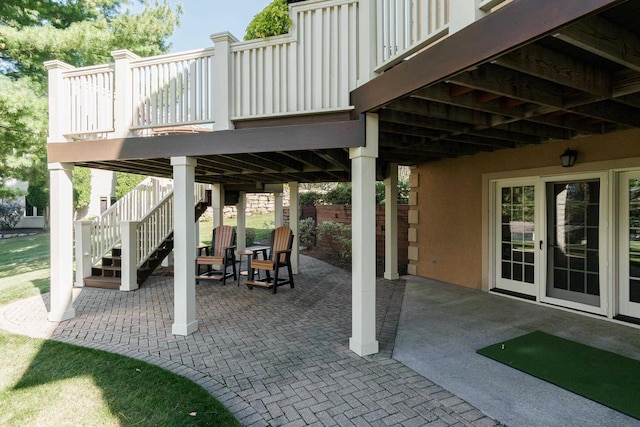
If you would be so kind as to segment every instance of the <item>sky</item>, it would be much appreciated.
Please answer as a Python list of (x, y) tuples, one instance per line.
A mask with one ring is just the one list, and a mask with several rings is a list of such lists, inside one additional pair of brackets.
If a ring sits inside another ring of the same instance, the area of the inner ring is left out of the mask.
[(177, 52), (214, 46), (210, 39), (211, 34), (228, 31), (238, 39), (242, 41), (247, 26), (255, 14), (259, 13), (272, 0), (169, 0), (172, 6), (182, 2), (183, 12), (181, 19), (181, 24), (169, 39), (172, 44), (170, 52)]

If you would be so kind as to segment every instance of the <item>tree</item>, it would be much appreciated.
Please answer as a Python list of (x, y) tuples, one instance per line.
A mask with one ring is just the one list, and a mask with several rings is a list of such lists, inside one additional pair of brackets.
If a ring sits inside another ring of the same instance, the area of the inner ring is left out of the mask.
[(145, 179), (145, 176), (135, 174), (120, 172), (116, 172), (116, 183), (115, 196), (118, 200), (128, 193), (134, 188), (141, 182)]
[(90, 202), (91, 188), (91, 171), (87, 168), (78, 167), (73, 170), (73, 193), (74, 206), (77, 211), (88, 206)]
[(286, 0), (274, 0), (269, 4), (260, 12), (256, 14), (246, 29), (244, 40), (250, 40), (280, 35), (288, 33), (290, 26), (292, 22), (289, 13), (288, 4)]
[(165, 42), (179, 22), (181, 7), (172, 10), (167, 0), (144, 1), (142, 12), (135, 14), (129, 11), (130, 0), (3, 0), (0, 4), (0, 187), (4, 187), (4, 179), (11, 177), (42, 185), (47, 183), (46, 137), (48, 128), (47, 117), (47, 73), (43, 64), (45, 60), (58, 59), (75, 66), (81, 66), (112, 62), (111, 51), (126, 48), (141, 56), (149, 56), (166, 52), (170, 46)]

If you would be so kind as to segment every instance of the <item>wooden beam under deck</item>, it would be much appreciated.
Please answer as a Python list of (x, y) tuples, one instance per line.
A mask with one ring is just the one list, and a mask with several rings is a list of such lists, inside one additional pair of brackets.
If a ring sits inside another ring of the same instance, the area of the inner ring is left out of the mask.
[(199, 156), (273, 152), (282, 151), (340, 149), (351, 147), (365, 146), (364, 125), (360, 120), (327, 123), (244, 129), (193, 134), (160, 136), (151, 138), (139, 137), (76, 142), (56, 143), (48, 143), (48, 162), (69, 162), (73, 163), (97, 161), (130, 160), (150, 158), (167, 158), (179, 156), (195, 157)]
[(557, 32), (579, 19), (624, 2), (620, 0), (537, 0), (513, 2), (481, 19), (417, 55), (413, 58), (400, 64), (373, 80), (359, 87), (351, 93), (351, 104), (355, 107), (351, 117), (356, 117), (365, 112), (373, 111), (395, 100), (422, 88), (447, 79), (465, 70), (469, 70), (479, 65), (551, 33)]

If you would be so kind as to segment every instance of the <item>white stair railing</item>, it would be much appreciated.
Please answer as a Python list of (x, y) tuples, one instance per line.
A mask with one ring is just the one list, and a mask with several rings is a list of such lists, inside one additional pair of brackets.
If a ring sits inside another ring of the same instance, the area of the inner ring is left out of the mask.
[[(173, 231), (174, 193), (170, 192), (157, 205), (138, 221), (127, 221), (122, 223), (122, 278), (120, 290), (131, 291), (138, 288), (137, 277), (137, 269), (143, 265), (164, 243)], [(194, 188), (196, 205), (206, 199), (207, 184), (196, 184)]]
[(121, 239), (121, 231), (120, 222), (125, 221), (137, 221), (151, 210), (173, 190), (173, 180), (148, 177), (130, 192), (120, 199), (90, 224), (91, 263), (95, 266)]
[[(174, 226), (173, 217), (173, 191), (162, 200), (138, 222), (136, 229), (136, 264), (137, 268), (143, 265), (146, 260), (159, 248), (173, 231)], [(194, 187), (195, 201), (195, 205), (205, 200), (208, 185), (196, 183)]]
[(165, 197), (153, 210), (149, 212), (137, 223), (135, 247), (136, 259), (135, 264), (137, 269), (143, 265), (146, 260), (159, 248), (173, 231), (173, 203), (174, 199), (173, 192)]

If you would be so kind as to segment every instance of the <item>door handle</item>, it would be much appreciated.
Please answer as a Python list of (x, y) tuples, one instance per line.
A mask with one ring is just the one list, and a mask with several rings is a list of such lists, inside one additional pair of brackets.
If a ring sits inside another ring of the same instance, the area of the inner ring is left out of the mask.
[(539, 242), (539, 249), (542, 250), (543, 248), (543, 242), (541, 239)]

